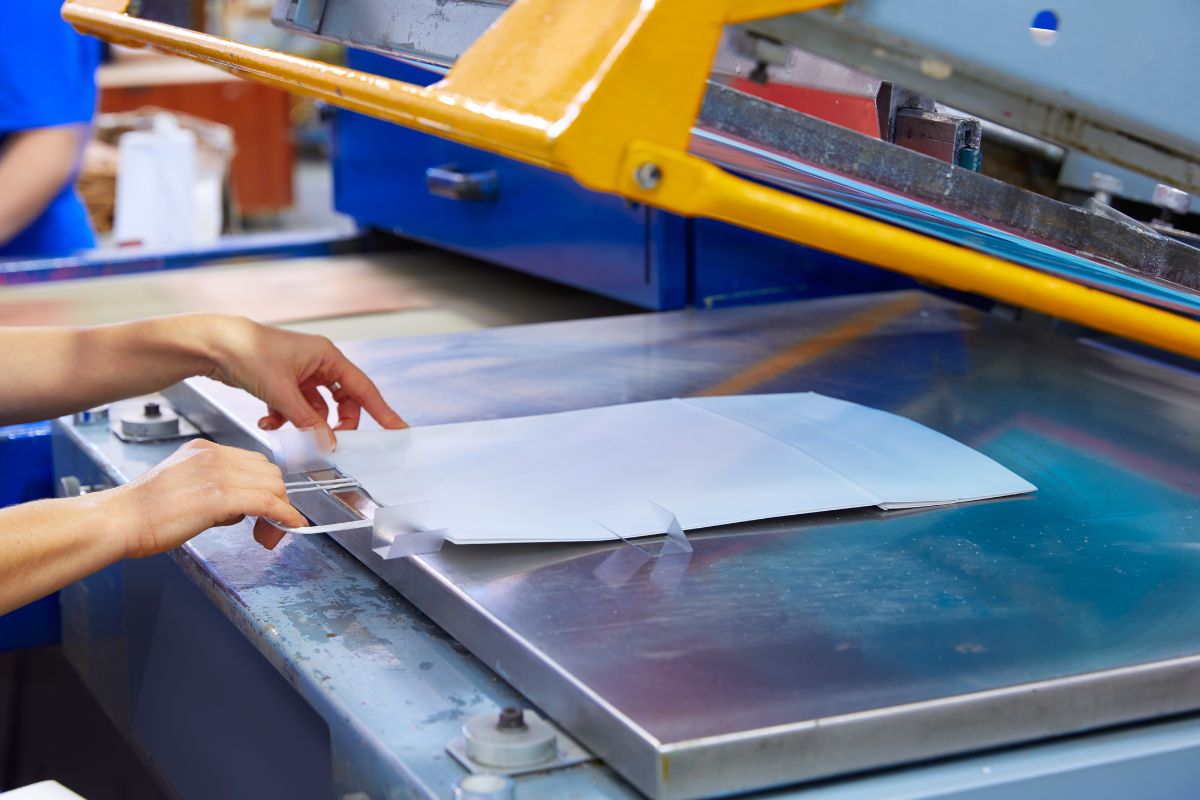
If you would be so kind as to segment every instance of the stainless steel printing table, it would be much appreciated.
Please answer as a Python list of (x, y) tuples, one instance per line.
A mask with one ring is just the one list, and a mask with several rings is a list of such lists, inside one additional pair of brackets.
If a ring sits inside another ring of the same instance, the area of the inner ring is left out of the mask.
[[(446, 547), (435, 555), (384, 562), (371, 554), (361, 533), (335, 535), (343, 546), (641, 791), (660, 799), (708, 796), (835, 776), (1200, 709), (1200, 413), (1200, 378), (1192, 372), (1090, 342), (1018, 326), (924, 293), (907, 292), (712, 311), (687, 311), (509, 328), (446, 336), (366, 342), (346, 347), (413, 425), (548, 412), (605, 404), (698, 394), (813, 390), (906, 415), (985, 452), (1040, 487), (1036, 496), (923, 511), (839, 513), (691, 532), (695, 552), (683, 570), (646, 566), (616, 587), (595, 572), (622, 545)], [(194, 381), (170, 394), (174, 403), (219, 441), (261, 446), (257, 402), (209, 381)], [(218, 583), (237, 581), (238, 566), (204, 554), (206, 533), (197, 551)], [(255, 567), (280, 580), (288, 568), (288, 542), (270, 566)], [(390, 689), (357, 683), (362, 698)]]

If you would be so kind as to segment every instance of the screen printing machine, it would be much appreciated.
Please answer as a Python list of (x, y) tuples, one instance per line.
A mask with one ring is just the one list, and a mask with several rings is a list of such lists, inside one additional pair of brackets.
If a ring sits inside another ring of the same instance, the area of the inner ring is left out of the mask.
[[(125, 0), (70, 0), (63, 13), (79, 29), (208, 61), (337, 106), (336, 205), (357, 220), (635, 303), (651, 313), (423, 338), (369, 340), (346, 348), (415, 425), (516, 416), (667, 397), (812, 390), (905, 415), (984, 452), (1039, 487), (1035, 495), (931, 510), (845, 512), (688, 532), (691, 555), (653, 558), (617, 583), (597, 579), (597, 567), (628, 544), (462, 546), (385, 562), (370, 552), (368, 530), (292, 538), (269, 554), (243, 529), (205, 533), (172, 555), (118, 565), (62, 592), (63, 645), (87, 685), (155, 773), (178, 797), (687, 798), (738, 795), (817, 798), (1197, 797), (1200, 793), (1200, 397), (1200, 251), (1186, 227), (1188, 193), (1200, 190), (1200, 103), (1193, 102), (1200, 7), (1188, 0), (953, 3), (948, 0), (606, 0), (278, 0), (275, 23), (353, 46), (345, 68), (279, 55), (153, 21)], [(269, 452), (251, 398), (201, 380), (170, 389), (161, 413), (125, 431), (120, 408), (54, 423), (55, 472), (65, 493), (126, 482), (173, 451), (187, 432)], [(980, 173), (981, 141), (1112, 164), (1087, 203), (1072, 206)], [(362, 489), (337, 488), (293, 498), (315, 525), (369, 519), (377, 508)], [(1148, 183), (1163, 212), (1150, 224), (1122, 214), (1116, 171)], [(833, 82), (804, 89), (819, 64)]]

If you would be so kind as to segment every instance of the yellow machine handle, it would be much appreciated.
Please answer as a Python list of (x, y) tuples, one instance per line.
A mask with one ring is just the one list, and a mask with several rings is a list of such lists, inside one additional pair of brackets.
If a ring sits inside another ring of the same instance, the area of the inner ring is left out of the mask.
[(1200, 359), (1199, 321), (742, 179), (686, 152), (721, 33), (728, 24), (831, 5), (829, 0), (518, 0), (460, 58), (441, 82), (425, 88), (126, 15), (127, 0), (67, 0), (62, 15), (79, 30), (123, 43), (138, 43), (220, 66), (244, 77), (539, 166), (565, 172), (589, 188), (614, 193), (682, 215), (719, 220), (959, 290), (972, 292)]

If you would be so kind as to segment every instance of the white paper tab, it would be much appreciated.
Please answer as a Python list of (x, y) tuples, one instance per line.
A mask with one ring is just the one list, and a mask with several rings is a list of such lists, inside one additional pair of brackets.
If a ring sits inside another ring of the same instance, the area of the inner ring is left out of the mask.
[(446, 529), (433, 529), (429, 527), (429, 502), (415, 502), (401, 505), (380, 507), (375, 511), (371, 548), (373, 552), (386, 560), (438, 552), (446, 539)]
[(272, 433), (270, 437), (275, 462), (285, 474), (296, 474), (328, 468), (332, 447), (325, 430), (313, 428), (297, 429), (288, 425)]

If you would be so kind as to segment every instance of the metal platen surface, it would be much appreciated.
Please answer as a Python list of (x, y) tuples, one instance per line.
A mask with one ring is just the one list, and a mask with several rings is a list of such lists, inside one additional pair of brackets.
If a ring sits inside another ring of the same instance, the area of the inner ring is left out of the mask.
[[(981, 450), (1039, 486), (1036, 496), (909, 513), (866, 511), (775, 521), (693, 533), (694, 556), (680, 568), (620, 569), (621, 545), (445, 548), (436, 555), (383, 563), (353, 534), (338, 540), (641, 790), (658, 798), (697, 797), (834, 775), (1200, 708), (1199, 530), (1200, 380), (1194, 373), (1005, 323), (921, 293), (899, 293), (704, 312), (682, 312), (511, 328), (442, 337), (378, 341), (347, 347), (414, 425), (508, 416), (683, 395), (813, 390), (906, 415)], [(259, 412), (256, 402), (223, 387), (197, 381), (173, 400), (216, 407), (247, 437)]]

